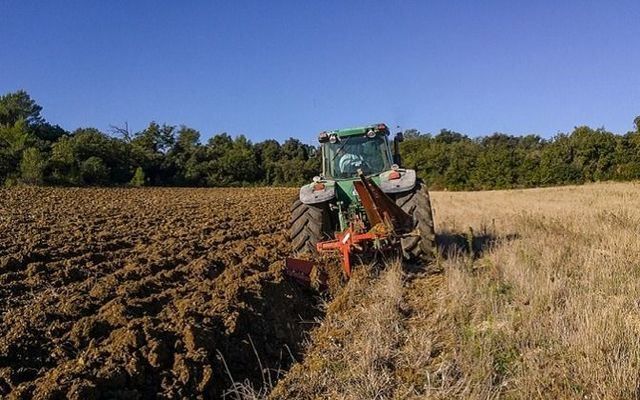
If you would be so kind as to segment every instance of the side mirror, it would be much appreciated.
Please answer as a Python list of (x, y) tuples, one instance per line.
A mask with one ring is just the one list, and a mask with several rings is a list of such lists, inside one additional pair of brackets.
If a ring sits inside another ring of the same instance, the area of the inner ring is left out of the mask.
[(402, 132), (398, 132), (395, 137), (393, 145), (394, 149), (393, 156), (394, 163), (398, 165), (398, 166), (402, 166), (402, 158), (400, 154), (400, 143), (404, 141), (404, 137)]
[(328, 133), (325, 131), (320, 133), (318, 138), (319, 142), (320, 143), (324, 143), (329, 142), (330, 139)]

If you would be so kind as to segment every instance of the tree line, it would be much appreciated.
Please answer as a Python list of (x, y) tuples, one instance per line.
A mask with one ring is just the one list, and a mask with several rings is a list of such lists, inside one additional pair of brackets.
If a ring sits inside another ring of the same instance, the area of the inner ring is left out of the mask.
[(71, 133), (44, 120), (41, 114), (42, 108), (24, 90), (0, 96), (0, 182), (7, 186), (16, 184), (85, 186), (90, 185), (213, 186), (276, 185), (302, 185), (319, 172), (320, 159), (316, 148), (291, 137), (281, 144), (275, 140), (266, 140), (255, 144), (242, 135), (233, 138), (225, 133), (217, 134), (202, 144), (199, 131), (185, 126), (174, 126), (152, 122), (142, 131), (131, 133), (125, 128), (113, 126), (109, 135), (95, 128), (79, 128)]
[[(300, 185), (307, 182), (322, 169), (319, 148), (291, 138), (281, 143), (271, 139), (254, 144), (243, 135), (232, 137), (226, 133), (216, 134), (202, 144), (200, 132), (186, 126), (176, 126), (152, 122), (143, 130), (132, 133), (126, 128), (114, 127), (107, 133), (94, 128), (80, 128), (70, 132), (46, 121), (42, 116), (42, 108), (23, 90), (0, 96), (0, 183), (6, 186), (17, 184), (83, 186), (91, 185), (172, 186), (197, 186)], [(635, 130), (619, 136), (602, 128), (576, 127), (570, 134), (559, 134), (547, 140), (536, 135), (514, 136), (500, 133), (476, 138), (445, 129), (434, 135), (407, 129), (401, 148), (404, 167), (415, 169), (432, 189), (475, 190), (558, 185), (608, 180), (640, 180), (640, 116), (634, 120)]]
[(408, 167), (415, 168), (432, 189), (477, 190), (519, 188), (574, 184), (608, 180), (627, 181), (640, 179), (640, 116), (634, 120), (635, 130), (622, 135), (617, 135), (602, 128), (594, 129), (587, 126), (578, 126), (569, 134), (559, 134), (547, 140), (536, 135), (516, 136), (499, 133), (473, 139), (459, 133), (443, 129), (437, 135), (423, 134), (415, 130), (406, 131), (407, 140), (401, 145), (404, 164)]

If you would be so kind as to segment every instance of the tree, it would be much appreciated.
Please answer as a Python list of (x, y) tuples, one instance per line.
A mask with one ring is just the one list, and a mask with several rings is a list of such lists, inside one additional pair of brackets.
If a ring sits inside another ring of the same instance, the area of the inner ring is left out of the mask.
[(46, 122), (32, 127), (33, 135), (38, 139), (40, 139), (47, 148), (50, 148), (51, 144), (59, 139), (63, 136), (68, 135), (68, 132), (59, 126), (50, 124)]
[(460, 190), (473, 188), (472, 175), (476, 167), (478, 155), (478, 146), (472, 141), (467, 139), (452, 143), (448, 152), (450, 157), (449, 164), (444, 172), (441, 186), (456, 190)]
[(595, 130), (585, 126), (575, 128), (570, 137), (570, 141), (574, 156), (573, 161), (577, 169), (581, 171), (582, 178), (586, 181), (595, 181), (609, 179), (612, 174), (614, 160), (615, 156), (616, 140), (614, 135), (601, 128)]
[(83, 183), (90, 185), (95, 185), (104, 184), (108, 183), (109, 169), (105, 165), (102, 159), (99, 157), (92, 156), (86, 160), (81, 163), (80, 168), (80, 173)]
[(132, 157), (136, 167), (139, 166), (143, 168), (147, 175), (152, 185), (159, 185), (166, 184), (172, 177), (175, 172), (171, 164), (165, 162), (167, 159), (166, 154), (171, 148), (175, 141), (174, 131), (176, 127), (164, 124), (161, 126), (155, 122), (151, 122), (147, 128), (140, 132), (136, 133), (131, 141), (131, 145)]
[(274, 167), (274, 184), (283, 185), (300, 185), (309, 181), (312, 177), (320, 172), (320, 162), (321, 160), (314, 147), (309, 145), (303, 144), (300, 140), (293, 138), (289, 138), (281, 146), (277, 163)]
[(258, 165), (255, 152), (251, 143), (242, 134), (233, 141), (226, 133), (212, 137), (208, 144), (210, 160), (208, 163), (207, 184), (211, 186), (218, 186), (241, 185), (255, 182), (258, 176)]
[(281, 155), (281, 147), (277, 140), (270, 139), (255, 145), (255, 149), (258, 165), (259, 163), (260, 175), (260, 180), (265, 184), (272, 184), (276, 181), (278, 177), (277, 175), (278, 165)]
[(498, 133), (482, 138), (480, 142), (482, 149), (477, 159), (477, 168), (473, 177), (474, 184), (479, 188), (486, 189), (502, 189), (512, 187), (517, 183), (517, 177), (515, 173), (518, 163), (516, 159), (515, 148), (518, 140), (514, 137)]
[(74, 147), (74, 139), (71, 137), (63, 137), (52, 146), (50, 162), (51, 176), (52, 183), (56, 184), (71, 185), (76, 185), (81, 184), (80, 174)]
[(174, 131), (176, 127), (164, 124), (161, 126), (154, 121), (149, 124), (147, 128), (142, 131), (135, 134), (132, 143), (137, 147), (151, 153), (164, 153), (169, 150), (175, 141)]
[(540, 166), (542, 149), (548, 144), (542, 138), (536, 135), (529, 135), (519, 138), (515, 151), (515, 157), (517, 161), (516, 172), (518, 186), (525, 187), (531, 187), (540, 185)]
[(288, 138), (283, 144), (281, 148), (282, 154), (283, 157), (290, 160), (296, 159), (300, 160), (304, 160), (308, 159), (309, 155), (309, 150), (310, 146), (303, 144), (300, 140), (293, 138)]
[(416, 129), (408, 129), (403, 132), (403, 136), (405, 140), (410, 139), (415, 139), (421, 137), (422, 135), (420, 131)]
[[(67, 132), (58, 126), (47, 123), (40, 114), (42, 109), (24, 90), (0, 96), (0, 182), (11, 176), (13, 180), (21, 179), (23, 162), (34, 161), (35, 150), (37, 150), (44, 166), (54, 142), (61, 138)], [(45, 171), (35, 175), (26, 179), (29, 180), (34, 179), (39, 182), (43, 181)], [(30, 147), (34, 148), (26, 154), (27, 159), (23, 160), (23, 151)]]
[(26, 122), (24, 119), (20, 119), (11, 124), (6, 124), (0, 125), (0, 146), (5, 148), (12, 152), (20, 152), (27, 146), (34, 142), (34, 138), (30, 131)]
[(22, 152), (26, 147), (34, 144), (34, 138), (30, 133), (25, 119), (20, 119), (11, 125), (0, 124), (0, 183), (4, 182), (6, 179), (19, 173), (19, 164), (22, 156)]
[(468, 138), (466, 136), (457, 132), (446, 129), (441, 129), (440, 133), (434, 137), (435, 142), (440, 142), (450, 144), (462, 141)]
[(198, 153), (201, 153), (202, 147), (199, 140), (201, 134), (196, 130), (182, 125), (177, 133), (177, 138), (169, 151), (167, 152), (165, 161), (163, 165), (165, 169), (173, 171), (171, 179), (171, 183), (177, 185), (198, 185), (199, 175), (191, 169), (198, 163), (193, 159), (198, 157)]
[(30, 185), (37, 185), (42, 184), (45, 164), (45, 161), (42, 154), (37, 148), (29, 147), (22, 154), (22, 158), (20, 164), (20, 178), (23, 183)]
[(133, 177), (132, 178), (130, 182), (130, 185), (136, 187), (141, 187), (145, 185), (145, 175), (143, 170), (141, 167), (137, 167)]
[(72, 134), (63, 136), (52, 146), (50, 167), (52, 183), (56, 183), (78, 185), (83, 183), (80, 171), (82, 163), (92, 157), (98, 157), (109, 172), (106, 182), (117, 184), (125, 184), (129, 182), (134, 167), (131, 152), (131, 146), (121, 139), (110, 137), (94, 128), (82, 128), (75, 130)]
[(575, 152), (571, 145), (571, 140), (569, 136), (565, 134), (558, 134), (550, 143), (550, 144), (542, 149), (540, 159), (540, 183), (543, 185), (554, 185), (576, 183), (581, 183), (582, 179), (581, 172), (573, 161)]
[(24, 120), (29, 125), (36, 125), (44, 122), (44, 121), (40, 114), (42, 107), (37, 104), (24, 90), (20, 90), (14, 93), (10, 93), (0, 96), (0, 125), (10, 126), (13, 125), (20, 120)]

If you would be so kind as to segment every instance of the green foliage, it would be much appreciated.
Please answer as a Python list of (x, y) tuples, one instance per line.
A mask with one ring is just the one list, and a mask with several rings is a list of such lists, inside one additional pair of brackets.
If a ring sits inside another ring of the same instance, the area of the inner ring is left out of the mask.
[(42, 107), (36, 104), (36, 103), (24, 90), (20, 90), (14, 93), (10, 93), (0, 96), (0, 125), (14, 125), (20, 120), (24, 120), (30, 125), (36, 125), (44, 122), (40, 114)]
[(23, 183), (30, 185), (38, 185), (43, 183), (45, 161), (40, 151), (37, 148), (31, 147), (25, 150), (22, 154), (22, 158), (20, 164), (20, 178)]
[(258, 166), (256, 156), (251, 143), (242, 135), (233, 140), (226, 134), (214, 136), (209, 142), (210, 150), (209, 154), (210, 158), (209, 167), (207, 172), (206, 183), (210, 186), (246, 185), (257, 180), (258, 172)]
[(0, 143), (5, 148), (12, 152), (20, 152), (28, 145), (33, 142), (34, 139), (28, 128), (27, 122), (23, 119), (19, 119), (11, 124), (6, 124), (0, 125)]
[(76, 185), (81, 184), (79, 169), (75, 151), (74, 139), (71, 137), (63, 137), (53, 145), (50, 161), (50, 179), (52, 183), (57, 184)]
[(318, 175), (321, 170), (321, 161), (320, 154), (314, 147), (304, 144), (297, 139), (290, 138), (283, 143), (280, 149), (277, 164), (272, 165), (273, 171), (273, 184), (280, 185), (293, 185), (298, 186), (310, 180), (314, 175)]
[(25, 120), (20, 119), (11, 124), (0, 124), (0, 182), (1, 182), (13, 175), (17, 175), (21, 154), (25, 147), (33, 142)]
[(281, 145), (275, 140), (270, 139), (263, 142), (256, 144), (255, 148), (257, 161), (261, 174), (260, 179), (266, 184), (274, 184), (278, 176), (279, 161), (281, 157)]
[(432, 188), (459, 190), (493, 189), (571, 184), (607, 180), (625, 180), (640, 179), (640, 132), (630, 132), (623, 136), (616, 135), (603, 129), (595, 129), (577, 126), (571, 134), (560, 134), (550, 140), (544, 140), (534, 135), (518, 137), (496, 133), (490, 136), (473, 139), (445, 129), (435, 136), (421, 134), (414, 130), (405, 135), (406, 140), (401, 147), (405, 166), (417, 169), (420, 175)]
[(141, 187), (145, 185), (146, 178), (143, 170), (141, 167), (137, 167), (133, 177), (132, 178), (130, 182), (130, 185), (136, 187)]
[(136, 133), (130, 143), (132, 160), (134, 165), (142, 167), (147, 173), (151, 185), (162, 185), (170, 182), (175, 172), (168, 160), (167, 154), (175, 143), (175, 127), (164, 124), (162, 126), (152, 121), (147, 128), (140, 132)]
[(80, 164), (80, 174), (83, 183), (90, 185), (97, 185), (104, 184), (108, 183), (109, 171), (103, 160), (99, 157), (91, 156)]
[(55, 184), (80, 185), (84, 183), (93, 184), (99, 183), (93, 181), (87, 182), (82, 175), (82, 166), (89, 158), (98, 158), (109, 174), (100, 182), (119, 184), (126, 184), (131, 178), (132, 165), (134, 161), (131, 156), (131, 146), (119, 139), (110, 137), (94, 128), (82, 128), (62, 137), (52, 145), (50, 164), (50, 181)]
[[(127, 128), (117, 137), (110, 136), (94, 128), (80, 128), (71, 133), (45, 121), (41, 114), (42, 109), (24, 90), (0, 96), (0, 183), (9, 184), (16, 183), (66, 185), (168, 185), (191, 186), (274, 185), (300, 185), (307, 182), (321, 171), (321, 157), (317, 148), (292, 137), (281, 143), (271, 139), (254, 144), (242, 135), (234, 138), (226, 133), (217, 134), (202, 144), (200, 132), (185, 126), (179, 127), (152, 122), (142, 131), (130, 134)], [(485, 137), (471, 138), (461, 133), (444, 129), (434, 135), (411, 129), (404, 132), (405, 141), (401, 145), (403, 167), (415, 168), (431, 189), (466, 190), (492, 189), (570, 184), (604, 180), (640, 180), (640, 116), (634, 119), (634, 131), (621, 135), (584, 126), (576, 127), (570, 134), (559, 134), (548, 141), (532, 134), (520, 137), (497, 133)]]

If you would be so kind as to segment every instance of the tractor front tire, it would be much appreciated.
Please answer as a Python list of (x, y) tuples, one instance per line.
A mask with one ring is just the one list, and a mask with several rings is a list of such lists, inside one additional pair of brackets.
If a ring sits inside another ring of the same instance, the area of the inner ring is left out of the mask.
[(291, 205), (290, 238), (294, 254), (317, 254), (316, 244), (331, 237), (331, 221), (329, 213), (329, 207), (327, 203), (313, 204), (304, 204), (298, 199)]
[(400, 207), (413, 218), (413, 228), (419, 235), (401, 239), (401, 245), (404, 258), (408, 260), (417, 260), (425, 262), (433, 260), (436, 250), (435, 234), (431, 204), (428, 190), (421, 180), (418, 180), (414, 188), (410, 191), (396, 195), (396, 204)]

